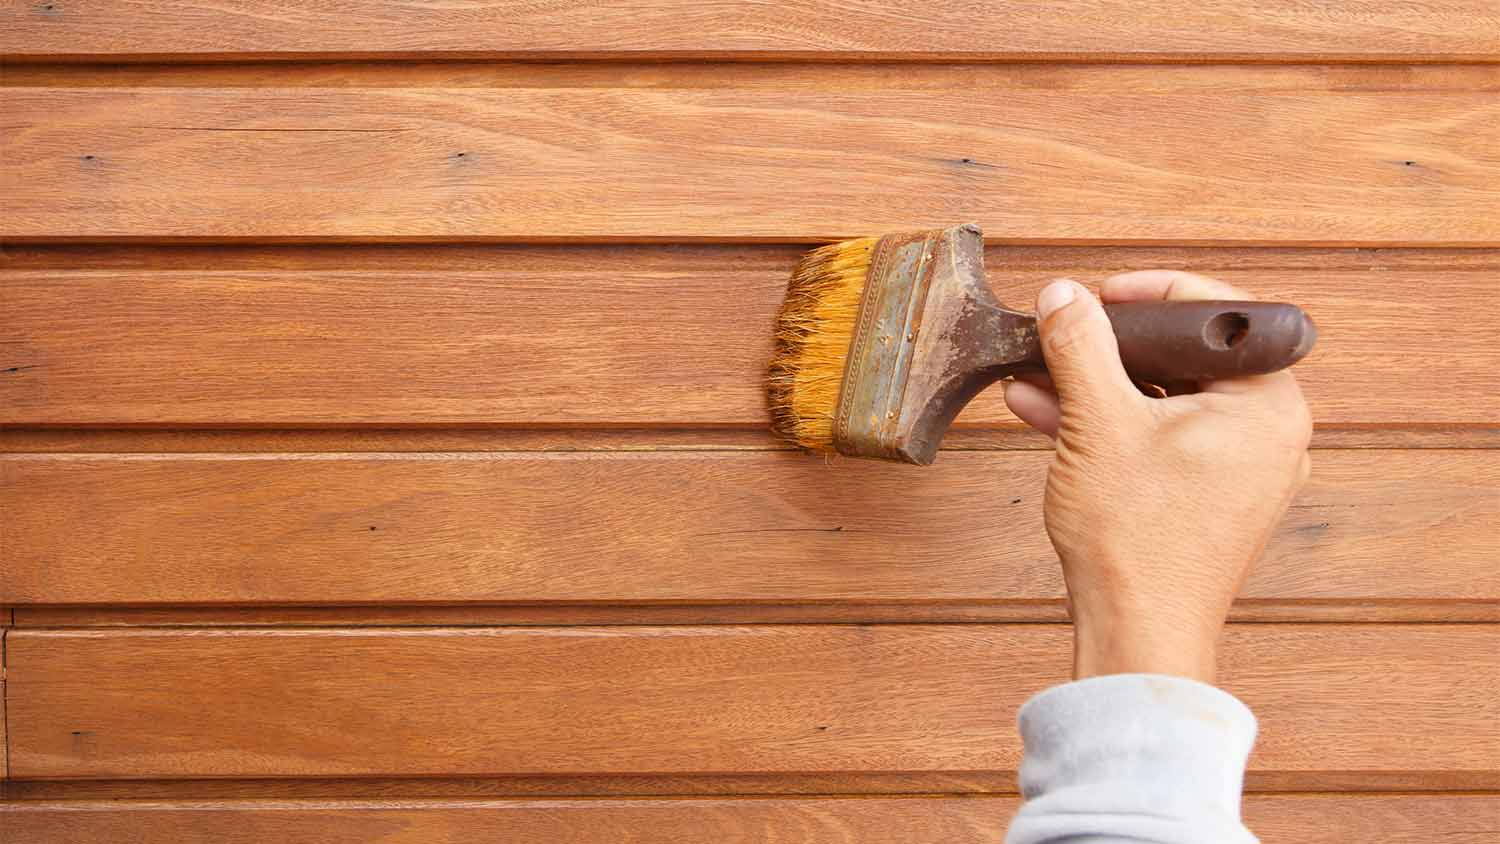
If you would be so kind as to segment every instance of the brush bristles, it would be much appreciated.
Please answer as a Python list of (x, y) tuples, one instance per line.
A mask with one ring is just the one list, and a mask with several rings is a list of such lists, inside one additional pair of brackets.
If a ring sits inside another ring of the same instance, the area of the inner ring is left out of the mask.
[(879, 238), (864, 238), (824, 246), (807, 254), (794, 270), (776, 325), (776, 351), (769, 368), (768, 390), (775, 432), (798, 445), (821, 453), (833, 451), (833, 424), (850, 346), (856, 326), (872, 253)]

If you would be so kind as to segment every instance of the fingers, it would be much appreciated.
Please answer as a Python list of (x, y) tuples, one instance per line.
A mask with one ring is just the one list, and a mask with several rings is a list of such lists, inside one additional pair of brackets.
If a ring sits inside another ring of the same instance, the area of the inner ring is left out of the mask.
[[(1170, 270), (1143, 270), (1116, 275), (1105, 280), (1100, 286), (1101, 298), (1106, 302), (1214, 300), (1250, 300), (1254, 298), (1250, 293), (1220, 280), (1192, 273)], [(1302, 404), (1301, 392), (1289, 370), (1270, 374), (1202, 382), (1197, 388), (1203, 392), (1238, 394), (1253, 392), (1264, 393), (1265, 400), (1290, 407)], [(1168, 395), (1179, 395), (1190, 392), (1186, 384), (1180, 383), (1168, 388)]]
[(1037, 303), (1039, 332), (1047, 368), (1063, 407), (1071, 412), (1089, 412), (1095, 410), (1107, 413), (1142, 398), (1125, 372), (1119, 354), (1118, 343), (1102, 305), (1084, 288), (1072, 280), (1057, 280), (1041, 290)]
[(1107, 279), (1100, 285), (1100, 295), (1103, 301), (1109, 303), (1163, 300), (1249, 300), (1255, 298), (1248, 293), (1223, 281), (1191, 273), (1169, 270), (1146, 270), (1120, 274)]
[(1200, 392), (1230, 395), (1253, 395), (1268, 407), (1285, 409), (1287, 413), (1305, 408), (1305, 400), (1299, 384), (1291, 373), (1286, 370), (1274, 373), (1203, 382), (1200, 386)]
[(1049, 390), (1028, 381), (1015, 380), (1004, 383), (1004, 398), (1008, 408), (1025, 423), (1050, 437), (1055, 437), (1060, 424), (1061, 414), (1057, 396)]

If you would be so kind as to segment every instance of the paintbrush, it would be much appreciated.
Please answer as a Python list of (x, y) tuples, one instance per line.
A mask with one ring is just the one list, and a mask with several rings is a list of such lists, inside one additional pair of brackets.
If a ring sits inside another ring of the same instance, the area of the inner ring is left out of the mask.
[[(786, 439), (811, 451), (930, 464), (951, 421), (978, 392), (996, 381), (1018, 373), (1046, 371), (1034, 316), (1005, 308), (991, 292), (984, 274), (982, 233), (977, 225), (969, 224), (942, 229), (853, 240), (821, 247), (806, 255), (794, 270), (776, 325), (776, 351), (769, 368), (768, 389), (774, 429)], [(1182, 301), (1106, 304), (1127, 372), (1137, 381), (1158, 385), (1268, 373), (1292, 365), (1312, 349), (1317, 329), (1301, 308), (1285, 303), (1230, 301)]]

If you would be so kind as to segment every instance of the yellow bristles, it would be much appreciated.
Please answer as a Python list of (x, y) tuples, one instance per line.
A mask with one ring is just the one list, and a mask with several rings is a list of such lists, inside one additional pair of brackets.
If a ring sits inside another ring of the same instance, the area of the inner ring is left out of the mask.
[(794, 271), (776, 325), (776, 351), (770, 365), (768, 391), (775, 432), (800, 446), (819, 452), (833, 451), (833, 423), (851, 341), (854, 333), (872, 254), (878, 238), (864, 238), (823, 246), (806, 255)]

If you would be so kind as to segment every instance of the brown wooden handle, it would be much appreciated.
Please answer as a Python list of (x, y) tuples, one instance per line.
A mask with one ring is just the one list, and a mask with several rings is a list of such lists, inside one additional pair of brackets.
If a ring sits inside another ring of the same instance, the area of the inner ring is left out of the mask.
[(1310, 351), (1318, 335), (1312, 320), (1297, 306), (1283, 303), (1232, 301), (1182, 301), (1178, 302), (1139, 302), (1106, 305), (1126, 370), (1134, 379), (1155, 383), (1206, 380), (1274, 372), (1294, 364)]

